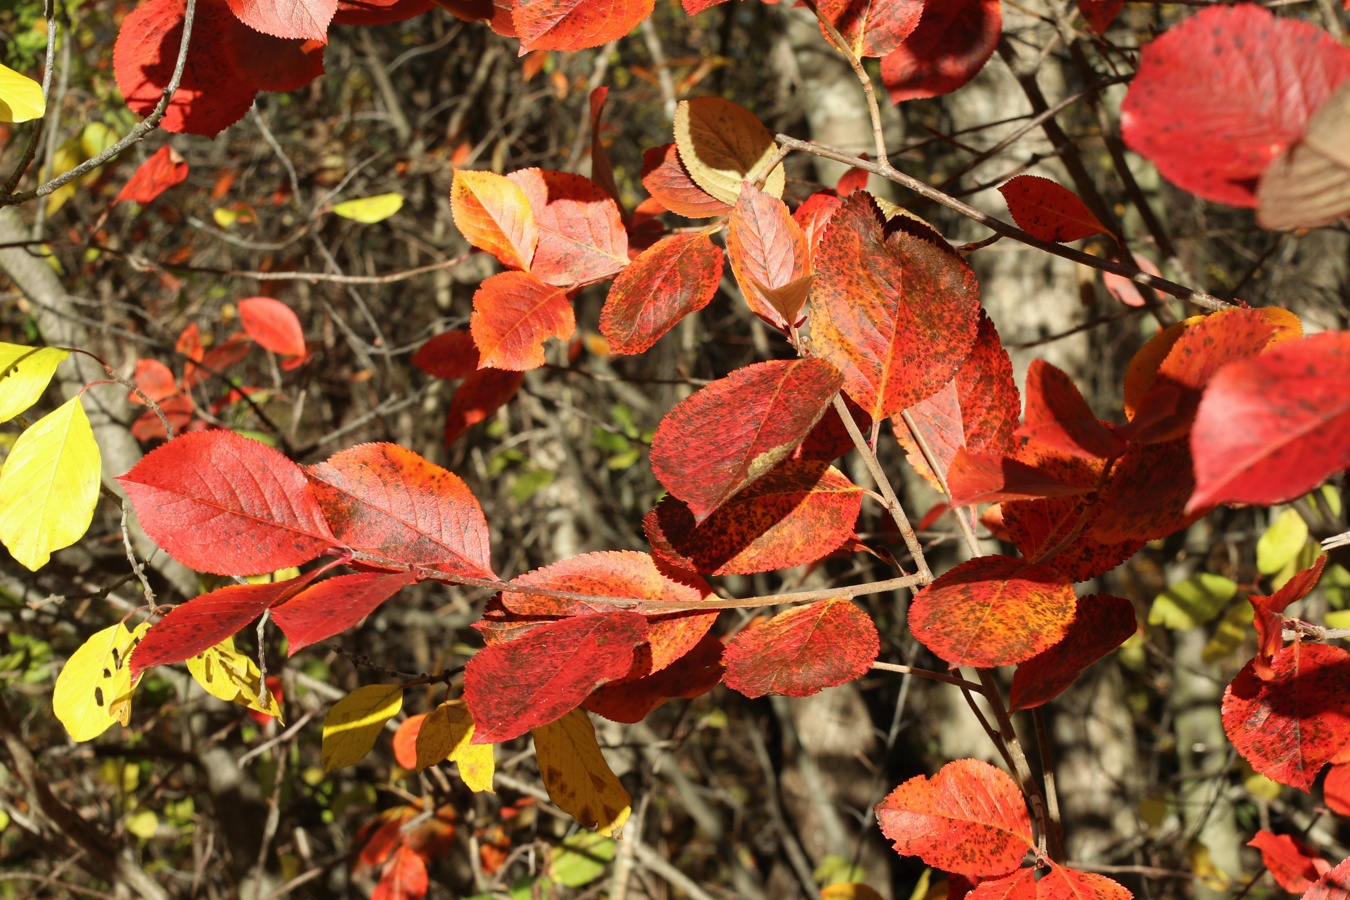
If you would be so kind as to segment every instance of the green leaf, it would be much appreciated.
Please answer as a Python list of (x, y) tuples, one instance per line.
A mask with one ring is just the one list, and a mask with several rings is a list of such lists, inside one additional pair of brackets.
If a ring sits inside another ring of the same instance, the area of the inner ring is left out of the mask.
[(1254, 618), (1254, 611), (1250, 603), (1235, 603), (1230, 605), (1219, 622), (1213, 635), (1202, 650), (1202, 660), (1207, 663), (1229, 658), (1242, 647), (1251, 631), (1251, 624)]
[(1149, 624), (1162, 626), (1176, 630), (1191, 629), (1212, 620), (1237, 593), (1237, 585), (1229, 579), (1209, 573), (1199, 573), (1170, 587), (1155, 599), (1149, 614)]
[(1328, 628), (1339, 629), (1350, 627), (1350, 610), (1341, 610), (1329, 612), (1324, 616), (1324, 623)]
[(385, 724), (401, 710), (403, 689), (398, 685), (368, 685), (357, 689), (338, 701), (329, 711), (323, 723), (321, 758), (325, 771), (357, 764), (369, 753)]
[(0, 122), (20, 123), (41, 117), (45, 109), (45, 100), (39, 83), (5, 66), (0, 63)]
[(389, 218), (400, 210), (404, 202), (404, 196), (395, 192), (340, 202), (332, 207), (332, 212), (338, 216), (366, 224), (374, 224)]
[(52, 695), (53, 711), (75, 742), (88, 741), (99, 736), (116, 721), (126, 724), (129, 720), (131, 684), (127, 662), (134, 644), (150, 627), (149, 623), (143, 623), (131, 632), (120, 622), (94, 634), (72, 654), (58, 675)]
[(70, 355), (68, 350), (46, 347), (38, 348), (0, 342), (0, 422), (9, 421), (35, 404), (48, 386), (59, 364)]
[(16, 560), (34, 572), (46, 564), (53, 552), (77, 542), (88, 530), (98, 497), (100, 478), (100, 453), (79, 397), (75, 397), (31, 426), (18, 438), (0, 473), (0, 539)]
[(1302, 517), (1294, 509), (1286, 509), (1275, 519), (1257, 541), (1256, 560), (1258, 571), (1266, 575), (1272, 575), (1279, 572), (1294, 558), (1307, 542), (1309, 537), (1309, 529)]
[(159, 822), (157, 815), (151, 810), (145, 809), (134, 812), (128, 816), (125, 823), (125, 827), (128, 832), (143, 840), (149, 840), (154, 836), (158, 828)]
[(553, 857), (549, 874), (556, 881), (569, 888), (579, 888), (591, 883), (603, 875), (609, 862), (613, 860), (616, 850), (616, 841), (592, 831), (581, 831), (564, 840), (561, 848)]
[(1339, 564), (1331, 564), (1324, 570), (1319, 586), (1327, 598), (1330, 605), (1333, 609), (1340, 610), (1350, 607), (1350, 570)]

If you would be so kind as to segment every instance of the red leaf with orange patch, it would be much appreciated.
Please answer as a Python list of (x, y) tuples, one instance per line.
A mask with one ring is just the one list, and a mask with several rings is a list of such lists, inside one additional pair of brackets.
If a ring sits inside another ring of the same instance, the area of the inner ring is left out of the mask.
[(985, 668), (1022, 662), (1044, 651), (1062, 639), (1074, 617), (1075, 599), (1071, 584), (1055, 569), (1004, 556), (985, 556), (960, 564), (917, 593), (909, 610), (910, 630), (929, 650), (952, 665), (968, 665)]
[(615, 278), (600, 317), (600, 330), (609, 342), (612, 354), (634, 354), (644, 352), (684, 317), (707, 306), (716, 293), (722, 276), (724, 254), (705, 233), (689, 233), (663, 238), (638, 256)]
[(1029, 175), (1018, 175), (999, 188), (1017, 225), (1037, 239), (1054, 242), (1067, 242), (1099, 234), (1109, 234), (1109, 231), (1073, 192), (1047, 178)]
[(635, 649), (647, 639), (648, 619), (636, 612), (616, 611), (579, 616), (541, 625), (512, 641), (488, 645), (474, 656), (465, 669), (464, 694), (476, 725), (472, 743), (496, 743), (524, 735), (529, 729), (555, 721), (580, 704), (598, 686), (625, 678), (632, 667)]
[(1002, 12), (999, 0), (942, 0), (942, 2), (926, 2), (918, 26), (896, 49), (881, 59), (881, 78), (893, 102), (937, 96), (954, 91), (968, 82), (985, 64), (993, 53), (1002, 30)]
[(676, 144), (672, 143), (647, 150), (644, 154), (641, 179), (651, 196), (672, 212), (690, 218), (706, 218), (725, 214), (731, 211), (732, 207), (707, 193), (694, 182), (679, 157)]
[(714, 575), (766, 572), (810, 563), (831, 553), (853, 535), (864, 491), (835, 469), (817, 461), (786, 460), (728, 500), (700, 524), (685, 503), (668, 495), (644, 518), (643, 527), (656, 555), (673, 566)]
[(836, 365), (843, 374), (845, 390), (874, 420), (892, 415), (939, 391), (954, 376), (974, 346), (979, 320), (979, 290), (974, 274), (962, 258), (937, 234), (901, 215), (887, 223), (871, 197), (862, 191), (852, 194), (834, 214), (815, 255), (816, 280), (811, 296), (811, 350)]
[(1126, 445), (1112, 430), (1095, 416), (1071, 379), (1062, 371), (1041, 359), (1031, 361), (1026, 378), (1026, 408), (1024, 424), (1016, 431), (1018, 435), (1036, 440), (1064, 454), (1089, 458), (1114, 459), (1124, 453)]
[(1279, 650), (1271, 660), (1272, 676), (1264, 681), (1256, 675), (1254, 663), (1249, 663), (1226, 689), (1223, 699), (1223, 724), (1230, 741), (1254, 770), (1273, 780), (1307, 791), (1321, 769), (1350, 742), (1350, 654), (1341, 648), (1299, 641)]
[(668, 700), (680, 698), (691, 699), (705, 694), (721, 682), (724, 670), (722, 659), (724, 646), (721, 640), (711, 635), (706, 635), (694, 648), (659, 672), (606, 685), (595, 690), (582, 704), (583, 708), (616, 722), (635, 723)]
[(1315, 850), (1300, 840), (1290, 835), (1277, 835), (1262, 828), (1246, 845), (1259, 849), (1264, 864), (1279, 885), (1287, 891), (1300, 894), (1306, 891), (1323, 875), (1331, 869), (1331, 865), (1319, 856)]
[(371, 900), (419, 900), (426, 895), (429, 888), (429, 880), (425, 862), (413, 847), (402, 845), (395, 850), (392, 857), (386, 864), (380, 880), (371, 896)]
[(1132, 893), (1118, 883), (1102, 875), (1080, 872), (1049, 861), (1048, 867), (1025, 867), (1001, 878), (982, 881), (964, 897), (968, 900), (1130, 900)]
[(139, 166), (131, 178), (112, 202), (133, 201), (143, 204), (149, 204), (165, 190), (184, 181), (189, 173), (189, 166), (171, 146), (166, 144)]
[(292, 597), (272, 610), (272, 619), (288, 638), (288, 655), (341, 632), (353, 626), (404, 587), (417, 581), (413, 573), (356, 573), (331, 578)]
[(494, 255), (503, 265), (518, 269), (528, 269), (539, 242), (539, 232), (529, 200), (521, 187), (507, 177), (486, 171), (456, 169), (451, 190), (451, 207), (455, 225), (469, 243)]
[(1312, 115), (1343, 81), (1350, 77), (1350, 51), (1313, 23), (1275, 15), (1258, 5), (1245, 3), (1204, 9), (1143, 47), (1139, 68), (1122, 107), (1121, 128), (1126, 144), (1152, 161), (1170, 182), (1201, 197), (1239, 207), (1256, 207), (1256, 181), (1279, 154), (1303, 136)]
[(617, 203), (604, 189), (584, 177), (567, 173), (531, 168), (510, 173), (507, 177), (525, 193), (538, 231), (538, 242), (528, 270), (539, 280), (555, 286), (573, 286), (597, 281), (615, 274), (629, 264), (627, 235)]
[(1010, 696), (1010, 707), (1012, 711), (1034, 708), (1048, 702), (1073, 683), (1084, 670), (1114, 650), (1137, 631), (1138, 625), (1132, 605), (1128, 600), (1105, 594), (1094, 594), (1077, 599), (1074, 619), (1059, 642), (1019, 665), (1014, 675)]
[(1019, 866), (1026, 851), (1035, 847), (1032, 824), (1021, 792), (1010, 775), (981, 760), (964, 759), (946, 763), (934, 777), (917, 776), (901, 784), (874, 808), (880, 828), (900, 855), (919, 856), (927, 865), (948, 872), (977, 877), (1001, 876)]
[(654, 6), (654, 0), (514, 0), (511, 18), (521, 40), (523, 52), (541, 49), (569, 51), (597, 47), (624, 36), (650, 15)]
[(252, 575), (294, 566), (310, 561), (337, 543), (300, 467), (270, 447), (226, 430), (186, 434), (148, 453), (131, 471), (119, 478), (145, 530), (172, 557), (193, 569), (224, 575)]
[(1350, 466), (1350, 349), (1350, 331), (1326, 333), (1281, 345), (1218, 370), (1201, 398), (1190, 440), (1195, 462), (1196, 488), (1188, 507), (1194, 510), (1218, 502), (1237, 502), (1267, 505), (1297, 498), (1328, 477)]
[(488, 526), (477, 500), (459, 477), (431, 463), (415, 453), (392, 443), (369, 443), (345, 450), (307, 469), (313, 493), (338, 539), (349, 548), (397, 562), (449, 574), (478, 578), (495, 578), (491, 568)]
[(766, 295), (763, 288), (778, 289), (800, 280), (811, 273), (810, 252), (805, 236), (782, 201), (746, 182), (742, 186), (740, 196), (728, 222), (727, 250), (738, 285), (750, 308), (768, 323), (781, 330), (798, 323), (797, 310), (785, 310), (794, 316), (789, 322), (776, 299)]
[(789, 455), (801, 442), (829, 406), (842, 381), (835, 366), (817, 357), (752, 364), (704, 387), (674, 407), (657, 427), (649, 455), (655, 476), (666, 489), (687, 503), (699, 522), (706, 518), (713, 510)]
[(751, 698), (772, 694), (799, 697), (814, 695), (827, 688), (857, 679), (869, 671), (879, 652), (879, 635), (869, 616), (849, 600), (840, 597), (796, 607), (766, 620), (757, 620), (728, 642), (722, 659), (727, 669), (723, 679), (727, 686)]
[(575, 330), (575, 317), (570, 301), (562, 289), (546, 284), (528, 272), (503, 272), (484, 280), (474, 295), (470, 330), (480, 354), (480, 367), (519, 371), (540, 367), (545, 363), (544, 344), (551, 336), (563, 341), (570, 339)]

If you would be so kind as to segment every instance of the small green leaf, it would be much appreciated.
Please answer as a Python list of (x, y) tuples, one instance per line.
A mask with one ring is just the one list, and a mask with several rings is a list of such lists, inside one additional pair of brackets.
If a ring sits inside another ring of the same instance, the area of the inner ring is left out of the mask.
[(150, 840), (155, 834), (159, 824), (158, 816), (151, 810), (144, 809), (134, 812), (128, 816), (125, 823), (125, 827), (128, 832), (143, 840)]
[(1229, 579), (1209, 573), (1199, 573), (1170, 587), (1155, 599), (1149, 614), (1149, 624), (1162, 626), (1176, 630), (1191, 629), (1212, 620), (1237, 593), (1237, 585)]
[(357, 764), (369, 753), (385, 724), (401, 710), (403, 689), (398, 685), (368, 685), (357, 689), (336, 703), (328, 712), (323, 723), (321, 758), (325, 771)]
[(579, 888), (591, 883), (603, 875), (609, 862), (613, 860), (616, 850), (616, 841), (592, 831), (581, 831), (564, 840), (561, 848), (553, 857), (550, 867), (550, 874), (554, 880), (568, 888)]
[(1324, 570), (1319, 586), (1333, 609), (1340, 610), (1350, 607), (1350, 570), (1339, 564), (1331, 564)]
[(1298, 512), (1292, 509), (1286, 509), (1275, 519), (1257, 541), (1256, 560), (1258, 571), (1266, 575), (1273, 575), (1285, 567), (1298, 553), (1308, 540), (1309, 534), (1308, 526)]
[(45, 109), (45, 100), (39, 83), (5, 66), (0, 63), (0, 122), (20, 123), (41, 117)]
[(374, 224), (389, 218), (400, 210), (404, 202), (404, 196), (395, 192), (340, 202), (332, 207), (332, 212), (338, 216), (366, 224)]

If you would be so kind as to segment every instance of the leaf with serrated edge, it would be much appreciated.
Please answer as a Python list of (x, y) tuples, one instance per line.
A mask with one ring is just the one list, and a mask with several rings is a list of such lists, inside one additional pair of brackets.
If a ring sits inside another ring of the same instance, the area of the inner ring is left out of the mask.
[(604, 189), (582, 176), (550, 170), (531, 168), (510, 173), (507, 177), (522, 190), (531, 208), (538, 231), (538, 242), (529, 267), (529, 272), (545, 284), (566, 287), (594, 282), (615, 274), (628, 264), (628, 239), (618, 204)]
[(455, 170), (451, 191), (452, 214), (457, 228), (469, 243), (494, 255), (506, 266), (518, 269), (527, 269), (534, 254), (539, 236), (529, 201), (520, 187), (504, 176), (489, 172), (473, 170)]
[(567, 341), (575, 331), (574, 313), (565, 291), (542, 282), (527, 272), (503, 272), (486, 279), (474, 294), (470, 329), (480, 353), (480, 368), (526, 371), (545, 365), (544, 343), (550, 338)]
[(417, 580), (413, 573), (355, 573), (331, 578), (294, 596), (272, 610), (272, 619), (287, 637), (289, 655), (351, 627), (367, 616), (401, 589)]
[(726, 668), (724, 679), (727, 686), (751, 698), (772, 694), (800, 697), (813, 695), (826, 688), (857, 679), (869, 671), (879, 652), (879, 636), (869, 616), (849, 600), (840, 598), (821, 601), (792, 609), (743, 630), (728, 642), (723, 657)]
[[(772, 135), (754, 114), (740, 105), (720, 98), (707, 97), (679, 102), (677, 107), (674, 126), (680, 160), (694, 182), (711, 196), (729, 205), (736, 203), (747, 175), (761, 176), (760, 170), (775, 155), (777, 147)], [(780, 163), (771, 172), (764, 185), (764, 191), (775, 197), (782, 197), (786, 176)]]
[(1246, 845), (1256, 848), (1261, 854), (1263, 862), (1278, 884), (1288, 892), (1300, 894), (1306, 891), (1323, 875), (1331, 869), (1331, 865), (1321, 858), (1314, 849), (1292, 835), (1278, 835), (1262, 828)]
[(653, 12), (654, 0), (514, 0), (510, 3), (512, 23), (521, 40), (521, 53), (542, 50), (572, 51), (600, 46), (627, 34)]
[(1094, 594), (1077, 599), (1074, 618), (1064, 636), (1059, 642), (1020, 664), (1014, 674), (1009, 703), (1012, 711), (1037, 707), (1051, 700), (1071, 684), (1083, 670), (1108, 654), (1136, 632), (1138, 627), (1133, 608), (1128, 600), (1106, 594)]
[(584, 710), (574, 709), (557, 721), (534, 729), (537, 762), (541, 777), (552, 801), (582, 825), (606, 836), (613, 836), (622, 829), (631, 812), (631, 799), (603, 757), (590, 718)]
[(353, 691), (333, 705), (325, 716), (322, 732), (321, 759), (325, 772), (359, 763), (371, 750), (385, 725), (402, 708), (403, 688), (399, 685), (366, 685)]
[(680, 160), (676, 143), (672, 143), (647, 150), (644, 154), (641, 176), (643, 184), (654, 199), (672, 212), (690, 218), (706, 218), (721, 215), (730, 211), (732, 207), (709, 194), (695, 183)]
[(785, 288), (811, 275), (810, 249), (804, 234), (782, 201), (748, 183), (742, 183), (739, 196), (728, 223), (727, 250), (736, 279), (747, 302), (754, 312), (775, 327), (784, 330), (797, 323), (795, 316), (789, 322), (767, 294), (767, 290)]
[(1018, 175), (999, 188), (1017, 225), (1039, 240), (1055, 242), (1066, 242), (1109, 232), (1078, 196), (1050, 179), (1031, 175)]
[(118, 623), (93, 634), (68, 658), (56, 680), (52, 696), (53, 712), (75, 742), (82, 742), (95, 739), (115, 722), (127, 723), (128, 703), (122, 703), (123, 718), (118, 716), (114, 704), (118, 699), (127, 699), (134, 686), (127, 661), (135, 643), (149, 627), (149, 623), (142, 623), (133, 631), (127, 629), (124, 624)]
[(615, 277), (599, 319), (600, 331), (609, 342), (611, 354), (635, 354), (644, 352), (684, 317), (707, 306), (717, 292), (724, 267), (724, 254), (704, 232), (667, 236), (645, 250)]

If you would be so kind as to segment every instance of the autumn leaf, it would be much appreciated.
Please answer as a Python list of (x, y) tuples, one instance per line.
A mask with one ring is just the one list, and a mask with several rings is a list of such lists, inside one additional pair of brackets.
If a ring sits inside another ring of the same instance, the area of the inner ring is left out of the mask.
[(1046, 867), (1025, 867), (1001, 878), (982, 881), (964, 896), (969, 900), (1064, 900), (1069, 897), (1075, 900), (1130, 900), (1132, 894), (1120, 884), (1102, 875), (1077, 871), (1049, 861)]
[(622, 212), (622, 201), (615, 180), (612, 167), (601, 136), (603, 125), (603, 114), (609, 88), (604, 86), (598, 86), (591, 91), (589, 97), (590, 115), (589, 119), (590, 133), (591, 179), (619, 204)]
[(1248, 598), (1254, 610), (1253, 624), (1257, 633), (1257, 651), (1251, 663), (1255, 675), (1262, 680), (1269, 680), (1275, 676), (1270, 662), (1283, 645), (1284, 610), (1292, 603), (1302, 599), (1314, 588), (1323, 573), (1328, 558), (1325, 554), (1318, 557), (1313, 565), (1296, 573), (1274, 594), (1268, 598), (1250, 594)]
[(644, 251), (617, 275), (611, 287), (599, 320), (600, 331), (609, 342), (611, 354), (636, 354), (644, 352), (684, 317), (707, 306), (716, 294), (722, 276), (724, 254), (704, 232), (667, 236)]
[(1334, 812), (1343, 816), (1350, 815), (1350, 763), (1341, 763), (1334, 760), (1323, 783), (1323, 797), (1328, 807)]
[(1095, 416), (1071, 379), (1063, 372), (1043, 360), (1037, 359), (1031, 362), (1026, 378), (1026, 410), (1024, 423), (1017, 431), (1018, 436), (1032, 438), (1063, 454), (1093, 458), (1114, 459), (1124, 453), (1126, 445), (1112, 430)]
[(412, 357), (412, 363), (422, 371), (434, 377), (449, 380), (465, 378), (479, 370), (479, 353), (468, 328), (460, 328), (436, 335), (423, 344)]
[(116, 721), (126, 726), (129, 720), (129, 696), (135, 685), (128, 664), (128, 658), (135, 645), (150, 627), (149, 623), (141, 623), (134, 631), (119, 622), (92, 635), (67, 659), (56, 679), (52, 696), (53, 712), (75, 742), (84, 742), (100, 736)]
[(238, 301), (239, 323), (246, 333), (265, 349), (283, 356), (305, 357), (307, 353), (302, 327), (296, 314), (287, 305), (269, 297), (253, 297)]
[[(853, 54), (858, 57), (882, 57), (893, 51), (919, 24), (925, 5), (922, 0), (819, 0), (817, 10), (822, 19), (831, 23), (842, 35)], [(822, 32), (828, 36), (822, 24)]]
[(325, 772), (357, 764), (369, 754), (386, 723), (402, 709), (403, 688), (399, 685), (366, 685), (353, 691), (334, 704), (325, 716), (322, 732), (321, 760)]
[(395, 444), (371, 443), (349, 448), (306, 470), (315, 498), (341, 544), (356, 550), (411, 566), (477, 578), (495, 578), (491, 568), (488, 526), (475, 496), (458, 476)]
[(874, 808), (880, 828), (901, 855), (918, 856), (929, 866), (958, 874), (983, 877), (1000, 876), (1018, 867), (1027, 850), (1035, 846), (1031, 822), (1020, 790), (1009, 775), (987, 763), (971, 758), (946, 763), (932, 779), (920, 775), (903, 783)]
[(632, 724), (641, 721), (652, 711), (670, 699), (699, 697), (710, 691), (720, 683), (725, 669), (722, 660), (724, 645), (717, 637), (707, 634), (689, 652), (658, 672), (604, 685), (592, 692), (582, 704), (584, 708), (613, 721)]
[(1347, 137), (1346, 129), (1347, 113), (1350, 109), (1350, 86), (1343, 82), (1313, 115), (1303, 138), (1284, 150), (1263, 173), (1257, 188), (1257, 221), (1263, 228), (1288, 230), (1320, 227), (1333, 224), (1350, 212), (1350, 162), (1342, 153)]
[[(828, 361), (812, 358), (754, 363), (706, 386), (676, 405), (658, 425), (652, 443), (650, 458), (654, 475), (667, 490), (687, 503), (698, 522), (708, 517), (716, 508), (792, 453), (830, 405), (841, 381), (839, 371)], [(708, 428), (708, 422), (719, 422), (719, 428)]]
[(324, 74), (324, 43), (317, 40), (280, 38), (260, 33), (252, 28), (236, 25), (221, 37), (228, 61), (238, 76), (256, 90), (281, 92), (299, 90)]
[(230, 8), (240, 21), (251, 28), (266, 35), (283, 38), (326, 41), (328, 28), (338, 7), (338, 0), (287, 0), (283, 2), (264, 0), (227, 0)]
[(978, 73), (993, 53), (1003, 28), (1000, 0), (945, 0), (940, 3), (926, 2), (918, 26), (890, 53), (881, 59), (881, 78), (893, 102), (938, 96), (959, 89)]
[(1097, 34), (1104, 34), (1116, 19), (1125, 6), (1126, 0), (1077, 0), (1078, 8), (1089, 28)]
[(1302, 900), (1343, 900), (1350, 891), (1350, 858), (1343, 861), (1321, 876), (1303, 895)]
[(554, 50), (571, 51), (600, 46), (624, 36), (652, 13), (655, 0), (515, 0), (511, 4), (513, 25), (521, 40), (521, 53), (539, 50)]
[(979, 321), (979, 290), (972, 269), (938, 235), (902, 216), (887, 223), (869, 194), (857, 191), (835, 213), (815, 255), (816, 281), (811, 295), (813, 352), (833, 363), (844, 375), (844, 389), (874, 420), (892, 415), (939, 391), (956, 373), (974, 345)]
[(414, 573), (356, 573), (330, 578), (292, 597), (272, 610), (272, 619), (288, 639), (288, 656), (352, 627), (404, 587), (417, 581)]
[(166, 190), (184, 181), (189, 173), (189, 166), (171, 145), (165, 144), (139, 166), (112, 202), (133, 201), (147, 205)]
[(404, 195), (397, 193), (386, 193), (344, 201), (336, 204), (331, 208), (334, 215), (364, 224), (374, 224), (385, 220), (397, 213), (404, 204)]
[(46, 105), (41, 84), (0, 63), (0, 122), (19, 123), (39, 118), (43, 115)]
[(727, 250), (737, 282), (751, 310), (773, 326), (783, 331), (799, 323), (796, 310), (786, 310), (793, 314), (790, 321), (764, 289), (778, 289), (801, 280), (811, 274), (810, 249), (802, 232), (783, 202), (748, 183), (744, 183), (728, 223)]
[(591, 283), (614, 275), (628, 264), (628, 239), (618, 204), (604, 189), (584, 177), (568, 173), (532, 168), (510, 173), (507, 178), (520, 188), (529, 203), (538, 231), (538, 242), (528, 270), (534, 277), (547, 284), (562, 287)]
[(672, 212), (690, 218), (706, 218), (731, 212), (732, 206), (708, 193), (696, 184), (680, 159), (676, 144), (672, 143), (647, 150), (644, 155), (641, 179), (651, 196)]
[(246, 707), (255, 720), (263, 722), (270, 718), (282, 719), (281, 682), (274, 676), (263, 677), (257, 663), (251, 658), (237, 651), (232, 636), (186, 660), (187, 669), (196, 682), (206, 691), (219, 699)]
[(723, 678), (727, 686), (751, 698), (772, 694), (799, 697), (810, 696), (830, 687), (857, 679), (869, 671), (880, 650), (879, 637), (870, 617), (847, 598), (825, 600), (797, 607), (746, 628), (728, 642), (723, 657), (726, 670)]
[[(740, 105), (721, 98), (705, 97), (680, 102), (677, 106), (674, 126), (679, 159), (695, 184), (716, 199), (730, 205), (739, 201), (742, 183), (751, 175), (758, 177), (764, 174), (761, 170), (776, 153), (777, 146), (772, 135), (754, 114)], [(785, 186), (784, 171), (780, 163), (768, 174), (763, 190), (774, 197), (781, 197)]]
[(1331, 870), (1331, 865), (1319, 856), (1315, 850), (1300, 840), (1290, 835), (1277, 835), (1262, 828), (1247, 845), (1259, 850), (1264, 864), (1279, 885), (1287, 891), (1300, 894), (1306, 891), (1323, 875)]
[(59, 364), (70, 355), (70, 351), (61, 348), (47, 347), (32, 347), (18, 344), (0, 343), (0, 422), (7, 422), (28, 409), (40, 399), (50, 383)]
[(1071, 583), (1053, 568), (1003, 556), (987, 556), (970, 560), (954, 568), (917, 593), (908, 613), (911, 632), (926, 648), (950, 664), (985, 668), (1022, 662), (1049, 648), (1063, 638), (1074, 616), (1075, 600)]
[(464, 700), (452, 700), (440, 704), (423, 720), (415, 740), (415, 769), (419, 771), (443, 761), (456, 762), (462, 779), (475, 793), (492, 792), (492, 781), (495, 765), (492, 744), (473, 744), (471, 740), (474, 730), (474, 721)]
[(415, 849), (404, 844), (395, 850), (383, 869), (380, 880), (371, 896), (371, 900), (419, 900), (424, 897), (429, 889), (429, 878), (425, 861)]
[(957, 449), (947, 473), (950, 504), (954, 507), (971, 506), (981, 503), (1081, 495), (1089, 491), (1090, 487), (1061, 481), (1052, 473), (1023, 462), (1014, 456), (997, 456), (985, 454), (973, 454), (963, 447)]
[(1072, 684), (1084, 670), (1114, 650), (1137, 631), (1138, 625), (1132, 604), (1128, 600), (1106, 594), (1094, 594), (1077, 599), (1074, 617), (1064, 635), (1057, 643), (1018, 665), (1013, 680), (1010, 696), (1010, 711), (1034, 708), (1048, 702)]
[(452, 180), (451, 205), (455, 225), (469, 243), (492, 254), (506, 266), (518, 269), (528, 269), (540, 238), (529, 201), (522, 189), (507, 177), (486, 171), (456, 169)]
[(390, 24), (407, 20), (434, 8), (439, 5), (431, 0), (339, 0), (332, 24), (368, 26)]
[(1031, 175), (1018, 175), (999, 188), (1017, 225), (1037, 239), (1054, 242), (1068, 242), (1099, 234), (1109, 234), (1109, 229), (1098, 220), (1077, 195), (1050, 179)]
[(556, 721), (533, 729), (538, 767), (550, 799), (583, 826), (612, 837), (620, 831), (631, 813), (631, 799), (603, 757), (590, 718), (584, 710), (574, 709)]
[(119, 479), (148, 535), (177, 560), (193, 569), (224, 575), (251, 575), (306, 563), (337, 543), (300, 467), (275, 450), (263, 444), (226, 431), (187, 433), (147, 454), (133, 469)]
[(1209, 508), (1187, 509), (1194, 485), (1190, 447), (1185, 437), (1164, 443), (1133, 446), (1118, 460), (1102, 490), (1097, 506), (1099, 511), (1088, 532), (1092, 538), (1105, 543), (1133, 540), (1154, 540), (1169, 536), (1188, 527), (1208, 512)]
[(1199, 405), (1190, 439), (1195, 462), (1196, 487), (1187, 508), (1195, 510), (1220, 501), (1268, 505), (1298, 498), (1329, 476), (1350, 467), (1350, 395), (1343, 387), (1350, 382), (1350, 332), (1325, 332), (1303, 340), (1286, 343), (1219, 369), (1207, 386)]
[(538, 626), (515, 640), (489, 645), (474, 656), (465, 669), (464, 695), (476, 724), (473, 743), (496, 743), (516, 738), (532, 728), (555, 721), (580, 704), (597, 686), (626, 677), (632, 666), (635, 649), (647, 639), (647, 619), (637, 612), (615, 611), (599, 614), (578, 616)]
[(813, 193), (797, 207), (793, 214), (794, 219), (802, 229), (813, 255), (833, 215), (842, 205), (842, 201), (836, 194), (825, 191)]
[(1224, 729), (1233, 745), (1254, 770), (1271, 779), (1305, 791), (1310, 788), (1322, 767), (1340, 752), (1350, 738), (1350, 653), (1338, 647), (1299, 641), (1277, 651), (1270, 662), (1271, 678), (1259, 679), (1251, 661), (1225, 690), (1222, 704)]
[(491, 368), (483, 368), (466, 377), (453, 396), (447, 413), (443, 440), (447, 447), (458, 439), (467, 429), (484, 420), (516, 395), (524, 381), (524, 373)]

